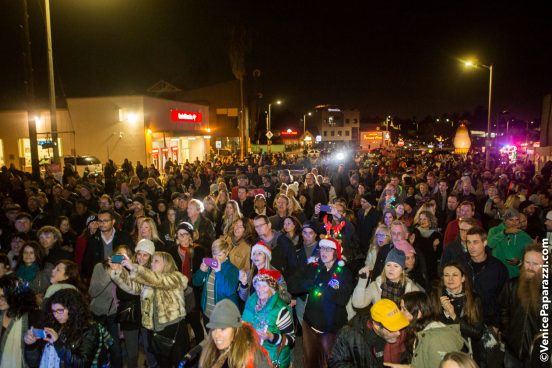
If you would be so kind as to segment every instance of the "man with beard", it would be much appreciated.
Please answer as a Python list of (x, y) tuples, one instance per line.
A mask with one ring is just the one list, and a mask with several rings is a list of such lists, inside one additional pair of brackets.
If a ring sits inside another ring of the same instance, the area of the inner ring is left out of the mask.
[(533, 348), (538, 351), (538, 346), (532, 346), (536, 338), (540, 333), (541, 319), (539, 312), (541, 308), (542, 288), (542, 271), (543, 263), (542, 247), (537, 245), (530, 245), (525, 249), (519, 277), (509, 280), (505, 285), (499, 297), (499, 311), (502, 335), (503, 340), (506, 346), (505, 367), (520, 368), (535, 367), (531, 364), (530, 357)]

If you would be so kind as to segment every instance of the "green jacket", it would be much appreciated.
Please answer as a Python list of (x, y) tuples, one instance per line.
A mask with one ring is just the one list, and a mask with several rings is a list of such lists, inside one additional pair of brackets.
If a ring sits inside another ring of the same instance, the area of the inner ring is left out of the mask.
[(258, 312), (254, 311), (258, 300), (258, 294), (254, 293), (247, 299), (242, 319), (252, 325), (255, 330), (263, 330), (263, 325), (267, 325), (267, 330), (275, 335), (276, 344), (265, 340), (262, 345), (267, 351), (272, 361), (279, 360), (281, 368), (287, 368), (290, 363), (290, 359), (291, 351), (289, 345), (291, 341), (287, 340), (285, 345), (278, 356), (278, 349), (280, 345), (282, 333), (276, 324), (277, 318), (283, 308), (287, 309), (291, 316), (292, 314), (291, 309), (279, 296), (276, 292), (268, 301), (262, 310)]
[(411, 368), (418, 368), (439, 367), (440, 362), (448, 352), (461, 351), (464, 344), (460, 331), (460, 327), (458, 324), (446, 325), (441, 322), (431, 322), (421, 331), (417, 333), (417, 340), (411, 363)]
[[(237, 291), (239, 280), (239, 270), (231, 263), (229, 258), (221, 264), (221, 270), (215, 274), (214, 295), (215, 301), (214, 299), (215, 304), (224, 299), (228, 298), (238, 306), (238, 298)], [(199, 269), (192, 275), (192, 284), (196, 287), (203, 287), (201, 299), (201, 309), (205, 312), (207, 301), (207, 283), (212, 270), (210, 267), (207, 272), (204, 272)]]
[(502, 223), (489, 229), (487, 236), (488, 239), (490, 239), (494, 237), (495, 235), (504, 231), (506, 227), (503, 221)]
[(507, 261), (508, 259), (517, 258), (518, 260), (522, 260), (524, 249), (534, 241), (525, 231), (520, 231), (515, 234), (505, 234), (504, 230), (495, 232), (493, 236), (488, 238), (488, 246), (492, 251), (492, 255), (500, 260), (506, 267), (508, 270), (510, 280), (511, 279), (519, 276), (519, 266), (510, 265)]

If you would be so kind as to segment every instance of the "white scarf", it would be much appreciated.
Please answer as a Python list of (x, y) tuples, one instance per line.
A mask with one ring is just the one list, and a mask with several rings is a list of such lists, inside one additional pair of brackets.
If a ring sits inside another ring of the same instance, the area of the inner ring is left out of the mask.
[(19, 368), (23, 367), (23, 351), (24, 347), (22, 343), (23, 329), (23, 317), (12, 320), (12, 321), (8, 331), (7, 330), (8, 335), (6, 337), (4, 348), (2, 352), (2, 356), (0, 364), (0, 368)]

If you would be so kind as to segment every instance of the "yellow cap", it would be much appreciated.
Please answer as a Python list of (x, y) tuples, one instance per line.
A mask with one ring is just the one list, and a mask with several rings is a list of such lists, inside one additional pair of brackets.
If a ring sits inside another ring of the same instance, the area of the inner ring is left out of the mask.
[(409, 322), (406, 318), (400, 311), (396, 304), (392, 301), (388, 299), (381, 299), (372, 306), (371, 310), (371, 315), (373, 320), (380, 323), (388, 330), (394, 332), (402, 329), (409, 325)]

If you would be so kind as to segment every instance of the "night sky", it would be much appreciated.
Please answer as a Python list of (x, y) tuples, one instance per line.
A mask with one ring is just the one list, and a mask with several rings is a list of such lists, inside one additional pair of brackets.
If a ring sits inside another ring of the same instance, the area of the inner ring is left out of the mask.
[[(333, 103), (343, 107), (360, 109), (363, 115), (376, 116), (394, 115), (407, 118), (446, 113), (473, 111), (477, 105), (487, 106), (488, 70), (465, 71), (457, 60), (468, 55), (478, 56), (480, 63), (494, 65), (493, 112), (507, 110), (514, 116), (523, 119), (539, 119), (543, 95), (552, 92), (552, 31), (549, 8), (537, 6), (482, 5), (437, 6), (421, 8), (417, 1), (409, 5), (359, 5), (355, 2), (258, 1), (112, 0), (51, 0), (54, 51), (58, 94), (69, 97), (140, 93), (162, 78), (183, 90), (233, 79), (228, 54), (230, 31), (233, 26), (243, 26), (248, 32), (248, 49), (246, 60), (248, 86), (253, 87), (251, 75), (253, 69), (262, 70), (258, 86), (266, 101), (283, 98), (287, 109), (299, 115), (320, 103)], [(0, 71), (0, 108), (16, 108), (24, 105), (23, 72), (20, 35), (20, 0), (5, 0), (0, 13), (0, 37), (2, 48)], [(45, 40), (40, 5), (43, 0), (29, 0), (36, 92), (38, 99), (47, 99)]]

